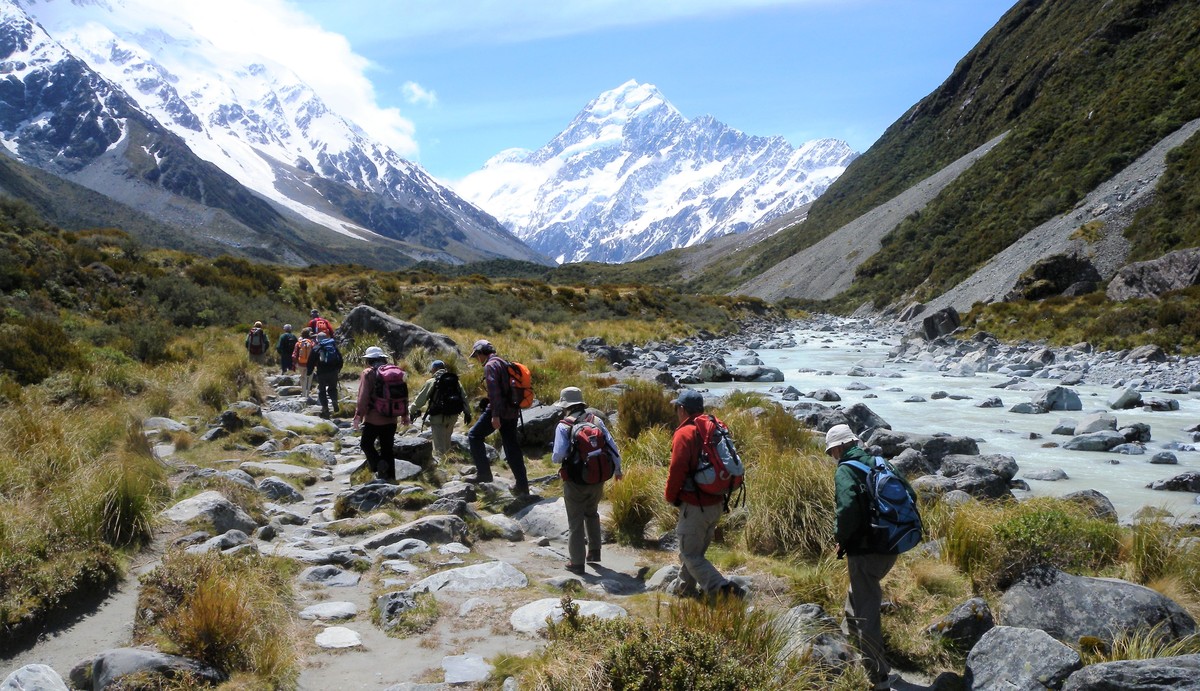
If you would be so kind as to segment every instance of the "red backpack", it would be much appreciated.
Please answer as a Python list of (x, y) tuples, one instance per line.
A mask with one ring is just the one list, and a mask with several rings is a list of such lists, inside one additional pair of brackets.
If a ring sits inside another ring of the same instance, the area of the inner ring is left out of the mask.
[(403, 369), (393, 364), (384, 364), (376, 368), (371, 404), (372, 409), (388, 417), (405, 417), (408, 409), (408, 390), (406, 380), (406, 375)]
[(702, 445), (695, 469), (691, 471), (690, 480), (697, 491), (706, 494), (725, 497), (727, 509), (733, 492), (744, 486), (744, 478), (745, 468), (736, 450), (728, 427), (712, 415), (698, 415), (694, 421), (701, 435)]
[(604, 430), (597, 422), (594, 413), (584, 413), (580, 417), (566, 417), (559, 423), (570, 426), (570, 449), (563, 463), (567, 478), (577, 483), (590, 485), (602, 483), (613, 477), (615, 470), (615, 462), (609, 450)]
[(256, 331), (253, 330), (248, 334), (247, 343), (249, 354), (258, 355), (266, 352), (269, 344), (265, 331), (260, 329)]
[(330, 337), (334, 337), (334, 330), (331, 323), (323, 317), (316, 317), (309, 323), (313, 333), (324, 332)]

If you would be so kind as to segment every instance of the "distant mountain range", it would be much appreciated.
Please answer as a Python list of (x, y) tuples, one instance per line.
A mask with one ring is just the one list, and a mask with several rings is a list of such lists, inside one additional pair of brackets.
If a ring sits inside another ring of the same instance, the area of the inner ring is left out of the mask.
[(561, 262), (595, 261), (623, 262), (698, 243), (773, 220), (813, 201), (841, 174), (856, 155), (844, 141), (830, 139), (814, 140), (795, 148), (781, 137), (749, 136), (709, 116), (687, 119), (652, 85), (630, 81), (593, 99), (557, 137), (536, 151), (514, 149), (501, 152), (455, 186), (459, 193), (496, 217), (533, 248)]
[[(120, 225), (155, 242), (211, 253), (226, 252), (293, 264), (345, 261), (395, 267), (426, 259), (454, 263), (492, 257), (546, 262), (492, 218), (330, 109), (311, 88), (285, 67), (253, 56), (223, 54), (166, 11), (157, 15), (119, 0), (0, 0), (0, 137), (10, 160), (0, 162), (0, 188), (35, 204), (50, 220), (68, 225)], [(67, 182), (60, 183), (22, 166), (31, 166)], [(82, 208), (63, 199), (89, 199), (92, 203)]]

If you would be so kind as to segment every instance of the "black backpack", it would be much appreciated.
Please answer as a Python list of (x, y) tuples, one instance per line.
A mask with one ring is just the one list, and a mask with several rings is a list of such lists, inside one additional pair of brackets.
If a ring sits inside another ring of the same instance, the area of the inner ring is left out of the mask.
[(316, 349), (319, 363), (325, 365), (330, 369), (341, 369), (343, 365), (343, 358), (337, 347), (336, 343), (332, 338), (319, 342)]
[(458, 415), (466, 411), (466, 404), (462, 397), (458, 377), (454, 372), (444, 371), (435, 377), (434, 384), (430, 394), (427, 415)]

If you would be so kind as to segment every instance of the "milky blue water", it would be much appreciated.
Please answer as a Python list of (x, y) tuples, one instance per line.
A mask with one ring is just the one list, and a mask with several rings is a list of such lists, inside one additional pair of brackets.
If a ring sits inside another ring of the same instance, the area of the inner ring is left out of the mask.
[[(946, 377), (920, 363), (885, 363), (888, 351), (900, 341), (893, 339), (862, 340), (861, 334), (827, 333), (797, 330), (795, 348), (755, 350), (765, 365), (777, 367), (785, 373), (786, 383), (806, 394), (818, 389), (830, 389), (841, 395), (843, 407), (862, 402), (890, 423), (894, 430), (930, 434), (940, 432), (976, 438), (981, 454), (1000, 453), (1014, 457), (1021, 469), (1016, 478), (1031, 470), (1061, 468), (1070, 478), (1054, 482), (1027, 480), (1032, 492), (1014, 491), (1018, 497), (1057, 496), (1084, 489), (1096, 489), (1110, 498), (1124, 519), (1145, 505), (1169, 508), (1176, 516), (1200, 512), (1196, 494), (1148, 490), (1145, 484), (1200, 467), (1200, 452), (1174, 451), (1178, 465), (1155, 465), (1148, 462), (1166, 441), (1193, 443), (1183, 429), (1200, 422), (1200, 400), (1194, 395), (1152, 394), (1157, 397), (1179, 399), (1179, 412), (1112, 411), (1105, 405), (1114, 392), (1113, 387), (1084, 384), (1072, 386), (1083, 402), (1083, 411), (1032, 415), (1007, 412), (1016, 403), (1031, 400), (1037, 391), (1015, 391), (990, 388), (1011, 378), (997, 373), (982, 373), (972, 377)], [(1046, 442), (1066, 443), (1071, 437), (1050, 434), (1061, 418), (1078, 419), (1087, 413), (1104, 411), (1116, 416), (1119, 428), (1138, 421), (1151, 425), (1152, 439), (1142, 456), (1043, 448)], [(714, 393), (732, 389), (766, 392), (777, 384), (702, 384)], [(974, 405), (990, 396), (1000, 396), (1005, 406), (985, 410)], [(970, 396), (970, 400), (930, 399), (930, 394), (939, 391)], [(877, 376), (852, 378), (845, 373), (857, 364)], [(1060, 383), (1054, 379), (1029, 379), (1045, 390)], [(871, 389), (853, 392), (846, 387), (853, 382), (865, 384)], [(925, 398), (925, 403), (905, 403), (905, 399), (916, 394)], [(731, 366), (743, 352), (725, 358)], [(899, 373), (898, 379), (878, 376), (887, 372)], [(1042, 435), (1042, 439), (1028, 439), (1031, 432)]]

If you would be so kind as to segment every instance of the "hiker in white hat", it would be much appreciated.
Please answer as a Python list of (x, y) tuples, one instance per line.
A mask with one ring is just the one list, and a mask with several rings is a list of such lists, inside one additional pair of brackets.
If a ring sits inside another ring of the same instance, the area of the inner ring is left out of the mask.
[(360, 376), (355, 413), (351, 424), (354, 430), (362, 429), (360, 445), (366, 457), (366, 462), (376, 479), (392, 483), (396, 481), (393, 446), (399, 420), (408, 425), (408, 396), (406, 374), (402, 368), (388, 363), (388, 355), (378, 346), (367, 347), (361, 358), (367, 364)]

